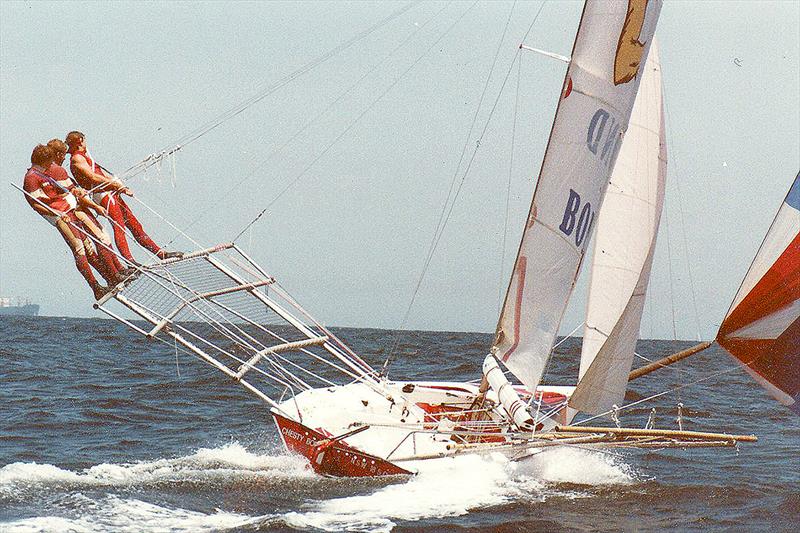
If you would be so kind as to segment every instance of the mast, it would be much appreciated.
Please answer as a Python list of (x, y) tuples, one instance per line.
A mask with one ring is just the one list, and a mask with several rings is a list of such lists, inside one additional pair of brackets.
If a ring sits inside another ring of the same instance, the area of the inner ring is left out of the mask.
[(588, 0), (585, 5), (545, 154), (491, 351), (527, 386), (532, 389), (539, 383), (580, 269), (600, 206), (626, 130), (641, 77), (640, 66), (646, 59), (661, 6), (661, 0)]
[(602, 413), (622, 403), (637, 342), (664, 200), (667, 164), (660, 62), (655, 39), (649, 53), (631, 117), (630, 124), (611, 178), (609, 188), (599, 216), (593, 256), (578, 385), (570, 400), (570, 407), (591, 414)]
[(800, 173), (798, 173), (743, 281), (741, 286), (718, 332), (716, 341), (735, 358), (755, 380), (780, 402), (800, 415)]

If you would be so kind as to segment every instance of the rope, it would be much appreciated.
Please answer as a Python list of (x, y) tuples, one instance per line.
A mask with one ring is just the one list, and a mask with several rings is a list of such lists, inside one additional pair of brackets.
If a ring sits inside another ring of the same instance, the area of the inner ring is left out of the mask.
[(317, 58), (309, 62), (272, 85), (266, 87), (241, 103), (231, 108), (179, 139), (173, 146), (162, 149), (160, 152), (151, 154), (125, 171), (122, 175), (122, 179), (128, 179), (140, 173), (145, 169), (160, 161), (165, 157), (174, 153), (203, 136), (225, 122), (237, 116), (241, 113), (301, 76), (342, 52), (408, 11), (415, 3), (409, 3), (402, 6), (380, 21)]
[(267, 204), (267, 208), (271, 207), (309, 170), (340, 140), (381, 100), (446, 36), (477, 3), (476, 0), (442, 35), (432, 44), (402, 73), (365, 109), (316, 157), (306, 167), (303, 171), (298, 174), (292, 182), (279, 192), (277, 196)]
[(582, 322), (576, 327), (566, 336), (561, 340), (554, 345), (551, 351), (554, 350), (573, 336), (580, 328), (584, 326), (585, 322)]
[[(666, 223), (665, 225), (667, 240), (668, 267), (669, 285), (669, 292), (671, 307), (671, 312), (673, 340), (677, 340), (675, 307), (674, 294), (675, 291), (672, 264), (672, 243), (670, 235), (669, 212), (668, 209), (664, 218)], [(665, 198), (665, 205), (669, 205), (666, 200)]]
[[(487, 129), (514, 65), (514, 63), (520, 56), (518, 48), (504, 79), (497, 97), (487, 119), (486, 123), (477, 141), (469, 163), (462, 177), (461, 183), (458, 187), (442, 224), (437, 224), (437, 229), (434, 233), (433, 240), (411, 299), (399, 329), (404, 329), (417, 295), (431, 262), (436, 249), (449, 219), (458, 196), (473, 162), (483, 136)], [(451, 186), (442, 208), (442, 214), (446, 211), (451, 192), (463, 159), (460, 159), (453, 176)], [(546, 2), (542, 2), (537, 12), (523, 37), (523, 41), (526, 39), (539, 17)], [(382, 374), (386, 372), (399, 342), (399, 337), (388, 355), (383, 367)], [(509, 22), (507, 22), (503, 34), (505, 34)], [(469, 135), (465, 142), (465, 149), (469, 139)], [(491, 70), (489, 76), (491, 77)]]
[[(134, 196), (132, 198), (143, 207), (156, 216), (190, 242), (199, 248), (206, 248), (207, 246), (200, 243), (176, 226), (154, 209), (138, 197)], [(174, 238), (166, 243), (167, 246), (171, 244), (174, 240)]]

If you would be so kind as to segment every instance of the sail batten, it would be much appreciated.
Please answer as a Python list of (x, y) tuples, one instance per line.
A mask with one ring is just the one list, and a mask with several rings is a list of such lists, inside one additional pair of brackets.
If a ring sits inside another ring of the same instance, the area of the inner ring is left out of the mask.
[(588, 0), (585, 5), (551, 132), (497, 329), (492, 351), (527, 387), (534, 387), (539, 383), (580, 270), (618, 153), (626, 130), (641, 77), (640, 68), (645, 62), (661, 7), (661, 0)]

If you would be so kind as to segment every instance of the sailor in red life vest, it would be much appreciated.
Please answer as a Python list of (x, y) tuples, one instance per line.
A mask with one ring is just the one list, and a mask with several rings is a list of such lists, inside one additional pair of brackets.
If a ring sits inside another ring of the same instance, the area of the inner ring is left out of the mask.
[(71, 172), (78, 185), (86, 189), (94, 192), (94, 200), (106, 209), (108, 218), (112, 221), (115, 242), (119, 253), (132, 264), (137, 264), (130, 251), (125, 232), (126, 227), (130, 230), (133, 236), (139, 244), (161, 259), (182, 257), (182, 253), (162, 250), (147, 234), (138, 220), (122, 197), (122, 193), (133, 197), (132, 191), (116, 178), (94, 161), (87, 152), (85, 138), (81, 132), (73, 131), (67, 135), (66, 140), (71, 156), (70, 165)]
[[(111, 238), (97, 219), (92, 213), (93, 209), (98, 215), (107, 216), (106, 210), (100, 205), (95, 202), (85, 190), (75, 184), (62, 166), (68, 150), (67, 145), (59, 139), (51, 139), (47, 144), (54, 152), (55, 159), (48, 169), (47, 174), (56, 180), (57, 184), (67, 188), (76, 198), (78, 203), (76, 210), (76, 215), (82, 224), (100, 244), (96, 247), (98, 253), (102, 260), (98, 265), (93, 260), (92, 254), (88, 255), (90, 264), (102, 274), (102, 270), (105, 265), (111, 265), (113, 271), (112, 276), (116, 273), (131, 273), (136, 270), (123, 267), (113, 250)], [(106, 280), (111, 279), (107, 275), (103, 274)]]
[(88, 235), (89, 229), (81, 220), (76, 208), (78, 204), (77, 198), (46, 172), (55, 159), (54, 151), (47, 146), (39, 145), (34, 148), (31, 157), (32, 167), (26, 172), (23, 189), (27, 193), (26, 198), (31, 207), (56, 227), (72, 251), (77, 268), (92, 289), (95, 298), (99, 299), (107, 293), (109, 289), (99, 284), (91, 271), (89, 259), (90, 255), (95, 267), (112, 284), (119, 283), (124, 279), (123, 275), (115, 270), (112, 264), (95, 255)]

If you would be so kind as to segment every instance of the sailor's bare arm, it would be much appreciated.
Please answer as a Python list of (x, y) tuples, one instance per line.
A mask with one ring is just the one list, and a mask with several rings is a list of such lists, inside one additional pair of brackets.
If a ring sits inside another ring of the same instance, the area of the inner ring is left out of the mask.
[(92, 168), (81, 154), (73, 154), (71, 163), (95, 186), (104, 185), (111, 189), (118, 190), (125, 189), (124, 185), (118, 179), (111, 177), (100, 171), (102, 173), (93, 172)]
[(98, 214), (102, 216), (106, 216), (107, 212), (105, 208), (93, 201), (83, 189), (76, 187), (73, 192), (77, 199), (79, 204), (80, 205), (85, 208), (89, 208), (93, 210)]

